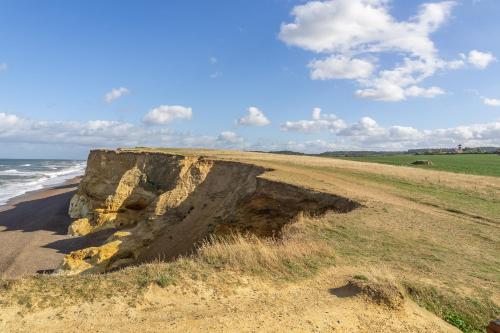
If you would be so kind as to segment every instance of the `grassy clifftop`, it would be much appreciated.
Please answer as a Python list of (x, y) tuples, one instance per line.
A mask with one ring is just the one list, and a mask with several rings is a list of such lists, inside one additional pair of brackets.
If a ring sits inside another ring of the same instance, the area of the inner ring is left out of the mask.
[[(170, 304), (176, 309), (174, 318), (168, 318), (178, 330), (186, 327), (201, 328), (210, 321), (229, 324), (244, 313), (250, 313), (256, 324), (265, 320), (270, 327), (301, 327), (309, 321), (314, 329), (325, 331), (335, 328), (347, 331), (351, 325), (374, 331), (406, 331), (419, 328), (423, 331), (446, 331), (453, 326), (441, 326), (418, 308), (414, 308), (410, 299), (464, 332), (482, 331), (487, 322), (500, 314), (500, 178), (469, 175), (325, 158), (222, 151), (141, 148), (131, 151), (144, 153), (161, 152), (252, 164), (270, 170), (258, 177), (286, 183), (316, 191), (338, 195), (359, 202), (363, 206), (345, 214), (328, 213), (320, 217), (300, 216), (296, 222), (287, 226), (280, 239), (261, 239), (250, 236), (232, 235), (208, 239), (195, 254), (172, 261), (145, 264), (102, 275), (72, 276), (45, 276), (2, 282), (0, 325), (11, 325), (20, 312), (28, 327), (36, 327), (35, 321), (51, 316), (56, 320), (48, 326), (77, 321), (78, 315), (72, 312), (77, 306), (89, 312), (102, 310), (101, 306), (113, 304), (131, 316), (121, 318), (125, 324), (138, 317), (149, 323), (159, 320), (157, 310)], [(396, 286), (405, 296), (409, 305), (402, 310), (394, 310), (364, 297), (348, 288), (344, 296), (342, 289), (348, 279), (354, 278), (369, 281), (375, 286)], [(265, 307), (276, 315), (264, 318), (252, 310), (254, 306)], [(302, 288), (314, 298), (304, 298), (293, 291)], [(223, 303), (227, 314), (210, 312)], [(195, 318), (195, 311), (211, 315), (204, 320)], [(98, 317), (89, 317), (86, 325), (97, 324)], [(357, 316), (355, 311), (364, 305), (367, 311)], [(242, 327), (242, 322), (233, 322), (233, 327)], [(280, 314), (278, 308), (286, 308), (288, 312)], [(314, 315), (306, 310), (315, 309)]]

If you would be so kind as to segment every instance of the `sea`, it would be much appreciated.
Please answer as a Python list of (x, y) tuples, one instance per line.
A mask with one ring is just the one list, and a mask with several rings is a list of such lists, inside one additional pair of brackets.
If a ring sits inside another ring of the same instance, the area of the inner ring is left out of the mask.
[(53, 187), (77, 176), (83, 175), (86, 167), (86, 161), (78, 160), (49, 160), (17, 159), (0, 159), (0, 205), (4, 204), (10, 199), (28, 192), (45, 188)]

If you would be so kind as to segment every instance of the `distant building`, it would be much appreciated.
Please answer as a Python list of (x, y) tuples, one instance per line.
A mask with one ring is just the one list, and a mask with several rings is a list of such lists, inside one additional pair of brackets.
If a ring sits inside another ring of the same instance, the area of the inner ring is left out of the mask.
[(460, 154), (463, 153), (463, 148), (461, 144), (459, 144), (455, 150), (455, 154), (456, 153)]

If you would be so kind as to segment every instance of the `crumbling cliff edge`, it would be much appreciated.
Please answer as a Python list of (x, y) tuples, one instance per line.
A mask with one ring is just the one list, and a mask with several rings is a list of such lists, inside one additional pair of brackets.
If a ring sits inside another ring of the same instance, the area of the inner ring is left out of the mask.
[(281, 228), (292, 221), (300, 213), (319, 215), (331, 210), (341, 213), (350, 211), (360, 204), (343, 197), (314, 191), (288, 184), (270, 180), (261, 176), (268, 170), (256, 165), (230, 161), (225, 161), (194, 155), (180, 155), (169, 153), (122, 150), (94, 150), (89, 155), (86, 173), (70, 203), (69, 214), (75, 220), (67, 230), (73, 237), (106, 230), (112, 235), (100, 246), (76, 250), (66, 256), (59, 270), (60, 274), (100, 273), (137, 263), (153, 260), (157, 258), (168, 260), (192, 252), (202, 240), (211, 235), (232, 232), (248, 232), (263, 236), (279, 236)]

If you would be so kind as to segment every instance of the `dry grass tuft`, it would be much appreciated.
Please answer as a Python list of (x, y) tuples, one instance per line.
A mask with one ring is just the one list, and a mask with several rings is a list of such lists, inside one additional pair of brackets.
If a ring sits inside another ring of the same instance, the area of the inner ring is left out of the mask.
[(348, 281), (348, 286), (357, 292), (362, 294), (378, 304), (382, 304), (387, 306), (392, 309), (400, 309), (404, 302), (404, 297), (400, 290), (395, 285), (386, 283), (380, 283), (366, 280), (358, 276)]
[(310, 234), (306, 232), (307, 226), (307, 218), (301, 216), (292, 224), (285, 226), (281, 238), (259, 238), (254, 235), (235, 233), (224, 236), (213, 236), (202, 244), (193, 259), (217, 269), (228, 268), (246, 273), (291, 279), (310, 276), (316, 273), (321, 266), (334, 264), (334, 250), (324, 242), (311, 238)]

